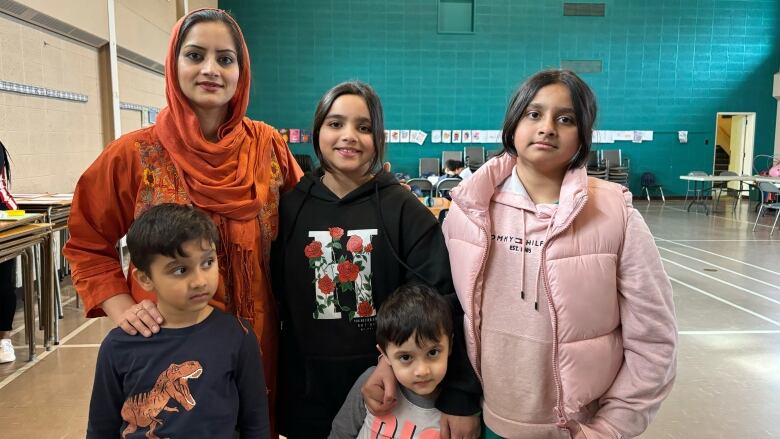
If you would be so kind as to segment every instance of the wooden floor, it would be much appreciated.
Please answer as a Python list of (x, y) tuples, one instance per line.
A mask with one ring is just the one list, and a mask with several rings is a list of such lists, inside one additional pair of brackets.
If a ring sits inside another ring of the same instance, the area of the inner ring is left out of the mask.
[[(751, 231), (755, 217), (752, 206), (743, 203), (732, 213), (731, 203), (722, 203), (715, 215), (705, 216), (702, 211), (688, 213), (680, 200), (665, 203), (637, 201), (636, 206), (642, 213), (654, 234), (666, 269), (673, 282), (680, 332), (680, 344), (677, 381), (672, 394), (643, 438), (654, 439), (670, 438), (749, 439), (780, 437), (778, 418), (780, 414), (780, 227), (770, 238), (769, 226), (773, 217), (763, 216), (755, 232)], [(27, 363), (22, 330), (13, 337), (18, 359), (15, 363), (0, 365), (0, 437), (5, 439), (26, 438), (83, 438), (95, 359), (100, 341), (112, 325), (105, 319), (85, 319), (75, 303), (72, 286), (65, 289), (65, 319), (61, 321), (62, 343), (49, 351), (39, 350), (36, 361)], [(22, 324), (21, 313), (17, 312), (17, 328)]]

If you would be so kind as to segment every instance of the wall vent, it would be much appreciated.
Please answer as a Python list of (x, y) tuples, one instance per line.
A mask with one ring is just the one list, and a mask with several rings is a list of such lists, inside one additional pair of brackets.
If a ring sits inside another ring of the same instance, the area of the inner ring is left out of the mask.
[(11, 15), (19, 16), (29, 9), (25, 6), (17, 2), (9, 0), (0, 0), (0, 10), (1, 10)]
[(573, 71), (577, 73), (602, 73), (602, 60), (561, 60), (561, 68)]
[(160, 74), (164, 74), (164, 65), (157, 62), (120, 46), (117, 46), (117, 56), (122, 59)]
[(0, 11), (11, 16), (53, 32), (83, 43), (93, 47), (100, 47), (109, 41), (79, 29), (53, 17), (30, 8), (18, 2), (11, 0), (0, 0)]
[(563, 6), (564, 16), (584, 16), (605, 17), (605, 3), (564, 3)]
[[(0, 12), (1, 12), (26, 22), (55, 33), (83, 43), (91, 47), (99, 48), (108, 43), (108, 41), (100, 37), (77, 28), (49, 15), (42, 13), (30, 8), (25, 5), (13, 0), (0, 0)], [(164, 65), (117, 45), (117, 56), (126, 61), (160, 74), (164, 74)]]

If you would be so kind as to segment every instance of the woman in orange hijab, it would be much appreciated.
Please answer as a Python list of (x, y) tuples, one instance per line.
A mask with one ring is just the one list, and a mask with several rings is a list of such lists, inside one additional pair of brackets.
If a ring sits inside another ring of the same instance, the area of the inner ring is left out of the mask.
[(76, 188), (69, 224), (70, 237), (64, 251), (71, 265), (73, 284), (84, 301), (88, 317), (107, 315), (127, 333), (149, 336), (159, 331), (162, 320), (154, 302), (154, 295), (124, 276), (115, 247), (135, 218), (154, 205), (170, 202), (193, 205), (208, 212), (217, 225), (221, 236), (219, 252), (220, 284), (213, 305), (250, 321), (260, 343), (271, 402), (274, 398), (278, 323), (268, 277), (270, 245), (277, 233), (277, 211), (280, 192), (293, 187), (302, 174), (285, 142), (273, 127), (245, 117), (250, 89), (250, 64), (248, 50), (238, 25), (225, 11), (204, 8), (185, 16), (174, 26), (165, 65), (167, 107), (161, 111), (154, 126), (128, 133), (110, 144), (80, 178)]

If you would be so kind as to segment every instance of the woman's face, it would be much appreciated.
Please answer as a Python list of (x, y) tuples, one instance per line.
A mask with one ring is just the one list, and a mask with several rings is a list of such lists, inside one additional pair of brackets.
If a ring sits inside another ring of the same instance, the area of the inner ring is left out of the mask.
[(219, 109), (227, 105), (235, 94), (240, 72), (235, 44), (228, 26), (221, 22), (201, 22), (191, 27), (183, 39), (177, 59), (177, 75), (180, 88), (196, 112), (209, 111)]

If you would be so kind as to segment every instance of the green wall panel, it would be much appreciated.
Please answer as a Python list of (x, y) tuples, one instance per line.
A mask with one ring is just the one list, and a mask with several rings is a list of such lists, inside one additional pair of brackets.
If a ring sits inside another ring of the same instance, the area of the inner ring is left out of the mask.
[[(711, 170), (716, 111), (748, 111), (757, 113), (756, 154), (773, 151), (776, 101), (772, 96), (772, 76), (780, 66), (778, 47), (780, 4), (775, 0), (607, 0), (605, 17), (564, 17), (562, 1), (514, 0), (476, 0), (475, 34), (438, 34), (436, 0), (221, 0), (219, 6), (232, 12), (241, 25), (252, 53), (253, 90), (248, 114), (278, 127), (309, 127), (317, 100), (328, 88), (343, 80), (358, 79), (371, 83), (383, 99), (387, 128), (432, 130), (437, 129), (499, 129), (510, 94), (528, 76), (541, 69), (559, 66), (561, 60), (602, 60), (603, 72), (581, 75), (595, 90), (601, 108), (596, 128), (612, 130), (655, 130), (655, 141), (638, 144), (627, 142), (595, 146), (606, 149), (621, 148), (632, 163), (631, 189), (637, 194), (640, 172), (653, 171), (671, 194), (684, 194), (685, 186), (678, 176), (692, 170)], [(430, 144), (430, 135), (425, 144), (389, 144), (388, 154), (395, 170), (416, 173), (418, 157), (440, 157), (442, 150), (455, 149), (464, 145)], [(677, 130), (689, 130), (688, 144), (677, 143)], [(311, 145), (292, 145), (294, 152), (311, 152)], [(488, 151), (500, 145), (485, 145)]]

